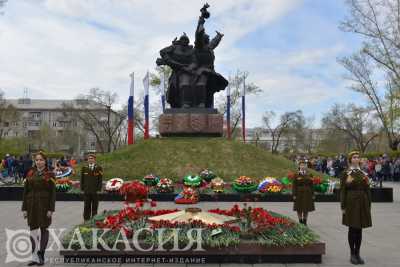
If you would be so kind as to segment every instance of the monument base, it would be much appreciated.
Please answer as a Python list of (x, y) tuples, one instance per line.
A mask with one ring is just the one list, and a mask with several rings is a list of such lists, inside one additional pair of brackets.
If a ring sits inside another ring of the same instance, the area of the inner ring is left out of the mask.
[(223, 115), (218, 113), (216, 109), (167, 109), (159, 118), (159, 132), (162, 137), (173, 137), (171, 136), (182, 137), (221, 137), (223, 134)]

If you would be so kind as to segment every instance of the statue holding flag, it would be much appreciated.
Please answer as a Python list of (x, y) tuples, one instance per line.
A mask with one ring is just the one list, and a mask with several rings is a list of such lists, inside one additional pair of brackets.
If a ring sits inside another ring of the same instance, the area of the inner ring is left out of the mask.
[(214, 93), (225, 89), (229, 82), (221, 75), (214, 70), (214, 62), (215, 58), (214, 51), (224, 35), (217, 31), (217, 35), (210, 41), (209, 35), (205, 34), (204, 22), (211, 16), (207, 9), (210, 5), (206, 4), (201, 8), (201, 14), (199, 18), (195, 36), (195, 47), (191, 46), (189, 39), (185, 33), (178, 39), (176, 37), (171, 45), (161, 50), (160, 53), (161, 58), (156, 61), (157, 65), (168, 65), (173, 71), (170, 77), (167, 93), (167, 102), (174, 108), (213, 108), (214, 103), (213, 99)]

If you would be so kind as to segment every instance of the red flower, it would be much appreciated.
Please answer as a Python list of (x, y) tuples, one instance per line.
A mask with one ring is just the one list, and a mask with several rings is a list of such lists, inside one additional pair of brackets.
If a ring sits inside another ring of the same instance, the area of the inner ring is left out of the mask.
[(136, 208), (138, 208), (143, 207), (143, 201), (137, 200), (135, 204)]

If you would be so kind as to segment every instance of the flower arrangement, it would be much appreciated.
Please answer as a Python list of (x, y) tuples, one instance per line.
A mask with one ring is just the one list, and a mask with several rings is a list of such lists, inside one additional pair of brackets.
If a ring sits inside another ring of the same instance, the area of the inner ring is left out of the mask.
[(261, 182), (260, 183), (258, 187), (259, 192), (264, 193), (278, 193), (282, 191), (283, 187), (283, 186), (280, 181), (275, 178), (271, 177), (265, 177), (263, 181)]
[(328, 191), (329, 185), (329, 181), (327, 180), (325, 180), (320, 177), (312, 177), (313, 187), (316, 192), (325, 193)]
[(197, 190), (191, 187), (184, 187), (183, 191), (176, 196), (174, 201), (175, 201), (176, 204), (196, 204), (199, 200), (199, 195)]
[(240, 177), (236, 179), (232, 185), (232, 187), (235, 191), (245, 193), (249, 193), (254, 191), (257, 190), (258, 185), (255, 182), (252, 178), (245, 176), (240, 176)]
[(108, 180), (105, 187), (105, 191), (108, 192), (115, 192), (119, 191), (119, 190), (122, 186), (124, 182), (123, 179), (119, 178), (113, 178), (109, 180)]
[[(63, 247), (67, 247), (75, 237), (76, 229), (80, 229), (86, 248), (90, 248), (94, 237), (89, 229), (98, 227), (107, 246), (112, 247), (120, 236), (120, 231), (124, 231), (128, 238), (131, 238), (135, 232), (143, 228), (158, 229), (164, 227), (166, 234), (162, 235), (161, 241), (157, 235), (149, 234), (139, 235), (139, 242), (143, 242), (145, 245), (157, 247), (161, 244), (168, 246), (172, 244), (173, 240), (170, 236), (174, 229), (179, 228), (179, 245), (183, 247), (187, 245), (190, 241), (187, 237), (189, 232), (194, 228), (202, 228), (202, 246), (216, 248), (231, 247), (235, 247), (244, 239), (248, 239), (247, 243), (262, 245), (266, 247), (281, 247), (281, 248), (314, 244), (318, 240), (318, 236), (306, 226), (299, 224), (284, 216), (261, 208), (255, 208), (245, 205), (242, 207), (235, 205), (230, 209), (225, 210), (219, 209), (208, 210), (212, 213), (236, 217), (238, 220), (234, 222), (221, 225), (213, 224), (208, 224), (198, 220), (193, 220), (189, 222), (174, 222), (169, 220), (153, 221), (148, 221), (148, 217), (157, 216), (180, 211), (178, 210), (150, 210), (127, 206), (121, 210), (105, 212), (104, 214), (99, 214), (89, 221), (77, 226), (65, 235), (62, 241)], [(72, 249), (80, 249), (80, 243), (75, 242)], [(215, 230), (218, 230), (218, 234), (215, 234)], [(112, 228), (112, 232), (107, 230)]]
[(199, 176), (188, 175), (184, 177), (184, 185), (192, 187), (199, 187), (201, 184), (202, 180), (203, 179)]
[(210, 186), (212, 190), (216, 193), (220, 193), (224, 192), (224, 190), (225, 182), (219, 177), (217, 177), (213, 179), (212, 178)]
[(160, 180), (159, 177), (153, 174), (149, 174), (144, 177), (142, 181), (148, 186), (153, 186), (157, 185), (157, 184), (159, 181)]
[(268, 184), (268, 185), (264, 187), (264, 188), (259, 191), (262, 193), (280, 193), (282, 191), (283, 187), (282, 185), (278, 184)]
[(148, 187), (143, 183), (137, 180), (134, 180), (123, 184), (119, 190), (120, 194), (125, 196), (125, 201), (133, 203), (139, 200), (143, 200), (147, 199), (148, 193)]
[(207, 169), (204, 170), (200, 172), (200, 177), (204, 180), (208, 182), (209, 182), (217, 176), (211, 171)]
[(157, 184), (156, 187), (156, 191), (159, 193), (170, 193), (174, 192), (173, 180), (166, 178), (161, 178)]
[(68, 178), (63, 178), (61, 179), (57, 179), (56, 182), (56, 191), (59, 192), (68, 192), (72, 187), (72, 181)]

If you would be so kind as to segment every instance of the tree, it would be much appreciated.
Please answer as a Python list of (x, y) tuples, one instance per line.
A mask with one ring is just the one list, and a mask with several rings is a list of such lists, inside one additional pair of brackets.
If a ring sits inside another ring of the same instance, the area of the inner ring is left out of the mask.
[[(342, 22), (340, 27), (344, 31), (354, 33), (362, 37), (364, 41), (361, 50), (351, 56), (340, 59), (340, 63), (348, 70), (349, 74), (346, 78), (353, 82), (351, 89), (362, 94), (367, 97), (371, 106), (375, 111), (377, 117), (382, 125), (383, 131), (387, 137), (389, 147), (393, 150), (397, 150), (400, 143), (399, 126), (400, 114), (399, 110), (400, 66), (400, 0), (348, 0), (347, 2), (350, 12), (350, 16)], [(383, 85), (377, 82), (382, 76), (386, 81)]]
[(322, 122), (323, 128), (335, 131), (335, 130), (343, 132), (346, 135), (352, 140), (358, 150), (362, 153), (364, 153), (371, 141), (379, 135), (375, 132), (378, 129), (372, 128), (374, 124), (371, 119), (370, 110), (351, 104), (346, 106), (337, 104), (335, 104), (327, 114), (323, 117)]
[(18, 121), (19, 116), (19, 112), (17, 111), (13, 105), (7, 103), (6, 99), (4, 98), (4, 94), (0, 89), (0, 141), (4, 136), (4, 132), (6, 125), (7, 124), (8, 124), (12, 121)]
[(119, 129), (127, 117), (127, 107), (125, 106), (122, 110), (114, 111), (112, 107), (116, 104), (117, 94), (109, 91), (100, 90), (99, 88), (91, 88), (88, 95), (79, 95), (74, 104), (65, 104), (64, 108), (66, 112), (70, 113), (71, 116), (76, 116), (79, 122), (83, 125), (84, 129), (91, 133), (95, 138), (101, 153), (110, 152), (117, 148), (118, 143), (115, 139)]
[[(242, 117), (241, 106), (241, 93), (243, 86), (243, 82), (246, 81), (245, 85), (246, 95), (252, 95), (260, 93), (262, 90), (258, 86), (253, 83), (247, 81), (249, 73), (246, 71), (237, 70), (236, 75), (228, 77), (231, 95), (231, 113), (230, 111), (231, 117), (231, 135), (234, 136), (237, 130)], [(225, 116), (227, 111), (227, 102), (226, 95), (221, 95), (215, 100), (216, 104), (215, 106), (218, 108), (219, 112)]]
[(302, 127), (301, 125), (303, 121), (304, 115), (303, 117), (302, 111), (299, 110), (294, 112), (287, 112), (281, 115), (278, 123), (273, 127), (273, 120), (276, 116), (276, 113), (272, 111), (266, 111), (263, 117), (263, 123), (265, 127), (265, 132), (271, 136), (271, 153), (277, 153), (282, 136), (289, 133), (292, 129), (298, 129)]

